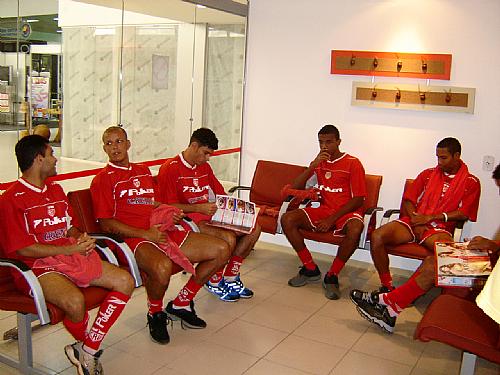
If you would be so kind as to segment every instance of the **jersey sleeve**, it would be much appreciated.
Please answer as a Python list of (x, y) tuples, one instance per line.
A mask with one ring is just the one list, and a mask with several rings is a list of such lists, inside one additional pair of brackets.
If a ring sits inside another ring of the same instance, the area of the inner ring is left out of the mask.
[(210, 186), (215, 194), (218, 195), (227, 195), (224, 188), (220, 182), (216, 177), (210, 165), (208, 165), (209, 167), (209, 182)]
[(158, 182), (156, 198), (159, 202), (169, 204), (181, 203), (177, 193), (177, 187), (176, 182), (179, 177), (179, 173), (178, 169), (175, 164), (170, 161), (161, 166), (158, 176)]
[(114, 214), (114, 201), (112, 187), (109, 180), (106, 176), (104, 171), (96, 175), (92, 181), (90, 188), (92, 198), (92, 202), (94, 213), (96, 219), (100, 219), (113, 218)]
[(419, 198), (425, 189), (428, 180), (432, 169), (426, 169), (419, 174), (415, 179), (408, 189), (404, 192), (403, 196), (403, 200), (408, 200), (416, 206)]
[(3, 251), (7, 257), (17, 258), (19, 256), (15, 253), (19, 250), (36, 243), (35, 237), (29, 234), (27, 224), (25, 220), (22, 207), (17, 205), (16, 198), (10, 195), (5, 195), (0, 198), (0, 209), (1, 215), (0, 224), (2, 228), (2, 243)]
[(479, 205), (480, 191), (481, 193), (480, 183), (478, 179), (472, 176), (469, 176), (466, 183), (465, 193), (459, 207), (459, 211), (460, 211), (467, 216), (469, 220), (473, 221), (477, 221), (477, 214)]
[(366, 180), (364, 167), (358, 159), (354, 159), (356, 160), (352, 164), (350, 178), (351, 189), (352, 197), (366, 197), (367, 194), (366, 189)]

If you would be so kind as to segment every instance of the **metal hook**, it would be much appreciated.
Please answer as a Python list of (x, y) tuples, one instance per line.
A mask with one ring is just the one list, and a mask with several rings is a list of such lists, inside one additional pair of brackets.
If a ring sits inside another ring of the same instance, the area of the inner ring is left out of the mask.
[(396, 97), (395, 95), (396, 101), (398, 101), (399, 102), (401, 98), (401, 92), (399, 88), (397, 88)]
[(376, 85), (375, 85), (372, 90), (371, 95), (374, 100), (377, 96)]
[(373, 64), (374, 68), (377, 68), (378, 64), (378, 61), (376, 57), (375, 57), (373, 61)]
[(427, 72), (427, 68), (428, 66), (426, 62), (425, 63), (424, 59), (422, 59), (422, 70), (425, 74)]
[(356, 59), (355, 61), (355, 57), (353, 54), (350, 61), (350, 65), (353, 66), (355, 65)]

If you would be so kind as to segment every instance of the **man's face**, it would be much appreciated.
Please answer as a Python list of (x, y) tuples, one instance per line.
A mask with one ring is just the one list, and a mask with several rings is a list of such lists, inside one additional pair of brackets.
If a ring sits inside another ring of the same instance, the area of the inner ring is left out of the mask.
[(214, 150), (206, 146), (200, 146), (195, 142), (191, 145), (195, 146), (193, 147), (194, 155), (194, 160), (193, 160), (195, 165), (201, 165), (209, 161), (210, 158), (214, 151)]
[(45, 153), (41, 161), (41, 171), (44, 177), (50, 177), (56, 175), (57, 173), (56, 169), (57, 159), (54, 155), (54, 151), (50, 145), (47, 145), (46, 150), (45, 148)]
[(452, 155), (447, 148), (441, 148), (437, 147), (436, 150), (436, 154), (438, 161), (438, 165), (440, 169), (444, 172), (449, 173), (456, 172), (460, 163), (460, 155), (458, 152)]
[(340, 139), (337, 139), (335, 135), (333, 134), (319, 134), (318, 137), (319, 145), (321, 153), (322, 152), (327, 152), (331, 156), (337, 154), (339, 151)]
[(103, 136), (103, 149), (108, 156), (110, 162), (117, 165), (124, 165), (128, 164), (128, 151), (130, 147), (130, 141), (126, 139), (124, 132), (117, 130), (106, 132)]

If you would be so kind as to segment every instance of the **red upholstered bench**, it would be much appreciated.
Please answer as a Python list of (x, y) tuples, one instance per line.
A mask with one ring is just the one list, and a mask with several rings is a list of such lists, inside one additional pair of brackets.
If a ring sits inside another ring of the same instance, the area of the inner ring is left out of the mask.
[(438, 341), (450, 345), (463, 351), (461, 371), (461, 375), (474, 374), (476, 355), (492, 362), (500, 364), (500, 326), (490, 318), (472, 301), (451, 295), (441, 295), (429, 305), (415, 332), (415, 338), (424, 341)]
[[(281, 233), (281, 227), (279, 221), (279, 216), (288, 210), (298, 207), (300, 202), (283, 202), (283, 198), (281, 192), (284, 186), (292, 183), (294, 179), (304, 171), (306, 167), (302, 166), (271, 161), (259, 160), (256, 167), (252, 181), (251, 187), (237, 186), (230, 189), (230, 193), (240, 190), (249, 190), (250, 194), (249, 198), (261, 208), (258, 219), (263, 231), (272, 234)], [(372, 175), (366, 175), (366, 181), (368, 195), (363, 206), (365, 215), (365, 229), (360, 240), (360, 247), (364, 248), (368, 233), (375, 227), (376, 221), (376, 212), (383, 210), (377, 206), (380, 188), (382, 181), (382, 176)], [(321, 233), (305, 231), (303, 233), (306, 238), (316, 241), (338, 245), (341, 241), (341, 237), (335, 237), (330, 233)]]
[[(29, 268), (22, 262), (5, 258), (0, 258), (0, 310), (17, 312), (18, 359), (17, 360), (5, 354), (0, 354), (0, 362), (4, 363), (11, 367), (16, 368), (21, 374), (43, 374), (45, 373), (33, 367), (32, 327), (31, 322), (39, 320), (41, 325), (52, 324), (56, 324), (62, 321), (64, 317), (64, 312), (54, 305), (46, 303), (38, 280)], [(105, 289), (94, 287), (90, 287), (81, 289), (85, 298), (85, 303), (88, 309), (92, 309), (99, 306), (109, 292)], [(20, 292), (16, 289), (11, 272), (21, 272), (30, 286), (34, 298)], [(0, 257), (3, 253), (0, 249)]]

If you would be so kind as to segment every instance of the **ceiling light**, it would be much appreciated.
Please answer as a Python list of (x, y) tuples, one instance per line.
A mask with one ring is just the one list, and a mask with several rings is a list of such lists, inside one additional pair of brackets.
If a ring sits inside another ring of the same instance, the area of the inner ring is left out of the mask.
[(54, 17), (53, 19), (54, 21), (58, 21), (60, 19), (58, 17)]
[(197, 6), (197, 8), (203, 9), (204, 8), (208, 8), (206, 6), (199, 4), (195, 5)]
[(32, 23), (39, 22), (39, 20), (37, 19), (27, 19), (26, 22), (28, 23)]

